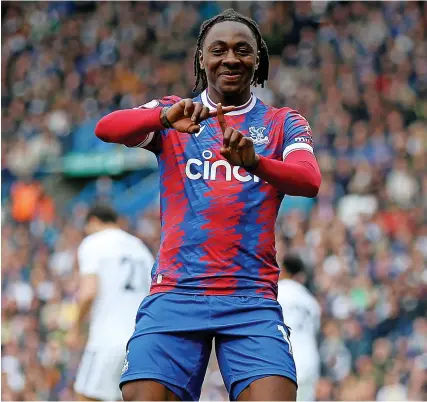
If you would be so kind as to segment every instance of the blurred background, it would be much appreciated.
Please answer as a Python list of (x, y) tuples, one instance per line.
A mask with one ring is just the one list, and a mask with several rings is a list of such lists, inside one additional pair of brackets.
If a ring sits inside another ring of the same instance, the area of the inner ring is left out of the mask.
[[(316, 154), (324, 176), (317, 200), (289, 197), (284, 200), (276, 230), (279, 260), (290, 251), (300, 253), (310, 272), (309, 286), (324, 309), (319, 341), (323, 373), (317, 389), (317, 400), (427, 400), (427, 3), (417, 2), (93, 2), (51, 2), (2, 2), (1, 99), (2, 109), (1, 132), (2, 280), (1, 285), (2, 325), (1, 340), (2, 400), (74, 400), (72, 386), (81, 351), (67, 349), (63, 339), (75, 316), (74, 299), (77, 287), (76, 250), (82, 238), (82, 224), (89, 204), (96, 200), (109, 200), (121, 214), (123, 227), (142, 238), (155, 254), (159, 246), (158, 174), (155, 158), (146, 151), (101, 142), (94, 135), (94, 126), (103, 115), (118, 109), (134, 107), (168, 94), (192, 98), (194, 50), (200, 22), (231, 6), (258, 22), (270, 51), (270, 79), (264, 89), (254, 88), (255, 94), (268, 104), (293, 107), (307, 118), (313, 129)], [(227, 400), (216, 362), (212, 358), (206, 377), (202, 400)]]

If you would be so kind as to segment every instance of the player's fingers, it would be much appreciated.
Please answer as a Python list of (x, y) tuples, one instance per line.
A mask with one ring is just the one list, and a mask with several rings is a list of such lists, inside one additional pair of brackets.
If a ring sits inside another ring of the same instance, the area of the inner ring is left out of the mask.
[(75, 338), (73, 337), (68, 337), (66, 340), (66, 344), (71, 348), (75, 348), (77, 343)]
[(232, 148), (236, 149), (239, 143), (243, 136), (242, 133), (236, 130), (233, 130), (233, 132), (230, 138), (229, 145)]
[(231, 153), (230, 149), (223, 146), (220, 149), (220, 153), (225, 159), (229, 159), (231, 157)]
[(200, 115), (203, 109), (203, 107), (202, 103), (198, 102), (193, 102), (194, 108), (191, 119), (193, 122), (197, 122), (200, 121)]
[(217, 106), (217, 115), (218, 121), (223, 132), (225, 135), (225, 132), (227, 128), (227, 124), (225, 120), (223, 109), (221, 103), (218, 103)]
[(200, 125), (196, 124), (190, 124), (188, 128), (187, 127), (186, 132), (190, 134), (194, 134), (197, 133), (200, 129)]
[[(235, 108), (235, 106), (225, 106), (227, 107), (222, 107), (222, 111), (223, 113), (227, 113), (233, 111)], [(214, 109), (210, 111), (209, 112), (210, 117), (218, 116), (217, 115), (218, 110)]]
[(211, 117), (212, 116), (210, 110), (209, 112), (209, 108), (205, 106), (203, 106), (203, 108), (201, 112), (200, 111), (199, 121), (202, 121), (207, 119)]
[(222, 108), (223, 112), (223, 113), (227, 113), (233, 111), (235, 108), (235, 106), (227, 106)]
[(239, 142), (237, 146), (237, 150), (240, 150), (246, 148), (253, 147), (253, 142), (251, 138), (249, 137), (242, 136), (242, 137)]
[(194, 110), (194, 105), (192, 99), (184, 99), (184, 105), (185, 103), (184, 110), (184, 116), (187, 117), (191, 116)]
[(223, 129), (223, 145), (226, 149), (227, 148), (230, 146), (230, 140), (232, 135), (234, 131), (234, 129), (230, 127), (226, 127), (224, 131)]

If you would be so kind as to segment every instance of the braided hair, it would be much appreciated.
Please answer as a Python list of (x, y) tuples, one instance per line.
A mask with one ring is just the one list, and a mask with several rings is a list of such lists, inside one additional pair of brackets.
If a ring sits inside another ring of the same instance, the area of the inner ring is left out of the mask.
[(193, 90), (195, 93), (200, 81), (202, 84), (202, 90), (206, 89), (208, 85), (205, 71), (201, 68), (199, 60), (199, 53), (202, 49), (204, 40), (211, 27), (218, 23), (226, 21), (232, 21), (242, 23), (250, 28), (256, 40), (259, 51), (259, 64), (252, 81), (251, 84), (264, 86), (264, 82), (268, 79), (269, 63), (269, 58), (267, 46), (262, 37), (259, 27), (255, 21), (238, 13), (232, 9), (228, 9), (220, 14), (204, 22), (201, 27), (197, 42), (194, 60), (194, 73), (196, 77), (196, 81)]

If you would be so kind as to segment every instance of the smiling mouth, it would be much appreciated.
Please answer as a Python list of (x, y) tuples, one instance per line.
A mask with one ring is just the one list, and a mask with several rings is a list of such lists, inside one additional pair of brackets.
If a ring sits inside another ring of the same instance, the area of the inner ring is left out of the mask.
[(235, 81), (240, 79), (243, 75), (242, 73), (236, 72), (223, 72), (225, 73), (221, 73), (220, 76), (221, 77), (228, 81)]

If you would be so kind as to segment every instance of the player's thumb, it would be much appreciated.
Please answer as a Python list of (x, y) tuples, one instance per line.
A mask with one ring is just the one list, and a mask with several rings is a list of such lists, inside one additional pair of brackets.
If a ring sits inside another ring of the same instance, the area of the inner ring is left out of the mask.
[(190, 134), (194, 134), (198, 132), (200, 130), (200, 126), (201, 125), (194, 124), (190, 125), (187, 129), (186, 132)]
[(230, 149), (223, 146), (220, 149), (220, 153), (224, 158), (228, 160), (230, 158), (231, 154), (230, 150), (228, 150)]

